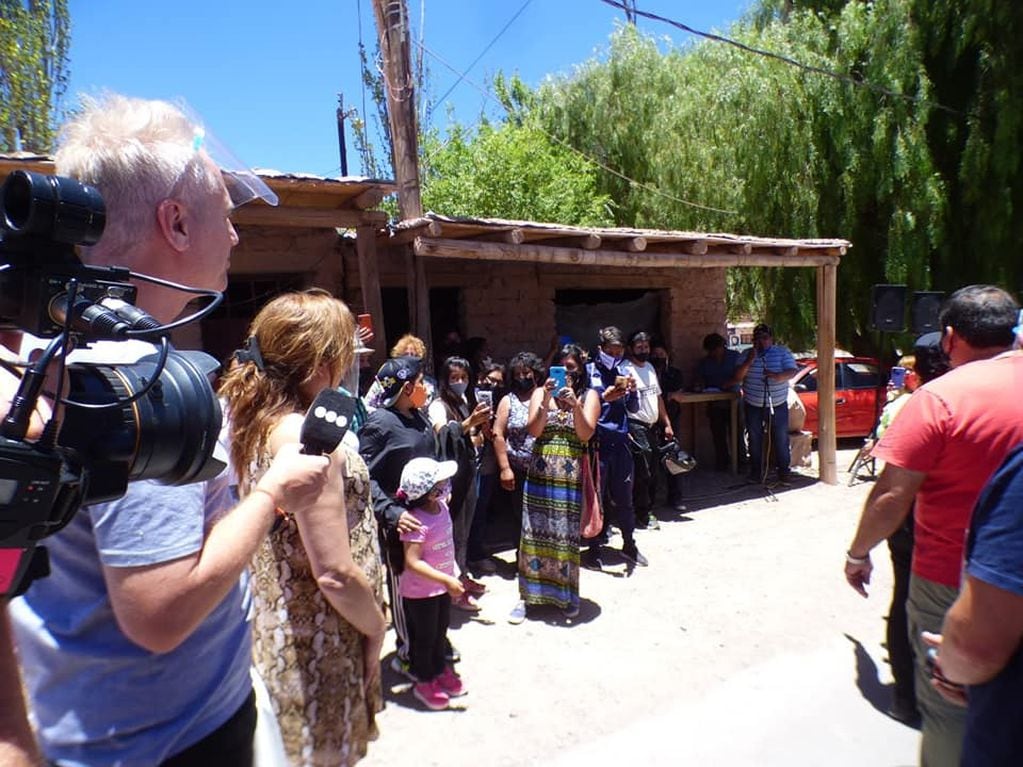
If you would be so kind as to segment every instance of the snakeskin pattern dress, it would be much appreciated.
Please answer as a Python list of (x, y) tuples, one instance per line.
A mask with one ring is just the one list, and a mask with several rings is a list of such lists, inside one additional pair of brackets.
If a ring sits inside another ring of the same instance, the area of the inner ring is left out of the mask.
[[(290, 764), (332, 767), (353, 765), (366, 754), (368, 742), (378, 736), (374, 716), (384, 705), (379, 681), (366, 696), (363, 688), (363, 636), (331, 607), (318, 588), (294, 518), (288, 517), (264, 541), (254, 561), (254, 662), (268, 688), (281, 729)], [(345, 499), (352, 557), (367, 575), (378, 601), (382, 604), (382, 572), (376, 521), (371, 509), (368, 469), (357, 452), (345, 447)], [(253, 484), (268, 465), (266, 461), (254, 477)]]

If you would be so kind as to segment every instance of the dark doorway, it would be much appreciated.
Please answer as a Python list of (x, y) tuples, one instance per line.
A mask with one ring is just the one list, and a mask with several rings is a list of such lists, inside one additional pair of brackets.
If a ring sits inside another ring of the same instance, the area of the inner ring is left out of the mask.
[(555, 295), (555, 319), (557, 331), (565, 342), (571, 341), (591, 350), (595, 346), (598, 330), (609, 325), (617, 326), (627, 335), (634, 330), (643, 329), (657, 336), (662, 335), (660, 291), (655, 289), (612, 289), (608, 290), (556, 290)]
[(386, 338), (376, 343), (384, 343), (389, 357), (389, 351), (399, 338), (410, 331), (411, 325), (408, 310), (408, 290), (404, 287), (385, 287), (381, 290)]

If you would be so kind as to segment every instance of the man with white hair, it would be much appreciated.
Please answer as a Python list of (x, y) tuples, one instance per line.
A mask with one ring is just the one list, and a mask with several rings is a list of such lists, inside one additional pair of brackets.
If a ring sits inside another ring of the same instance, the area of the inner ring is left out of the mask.
[[(120, 500), (83, 507), (64, 530), (47, 540), (52, 575), (36, 582), (9, 606), (30, 705), (45, 758), (57, 764), (190, 765), (251, 763), (255, 713), (252, 684), (247, 564), (276, 517), (276, 508), (301, 509), (319, 493), (326, 478), (327, 458), (299, 455), (297, 444), (280, 456), (250, 494), (235, 506), (225, 474), (209, 482), (173, 487), (146, 481), (132, 483)], [(239, 239), (229, 218), (235, 205), (260, 194), (275, 200), (259, 179), (249, 174), (225, 176), (205, 149), (203, 130), (172, 104), (111, 95), (87, 102), (66, 128), (56, 159), (59, 171), (97, 187), (106, 202), (108, 224), (99, 244), (81, 251), (85, 264), (120, 265), (137, 272), (207, 290), (222, 290), (226, 285), (230, 252)], [(190, 295), (167, 286), (138, 282), (138, 304), (162, 323), (172, 321), (184, 310)], [(126, 342), (96, 345), (95, 355), (110, 353), (123, 363), (126, 355), (151, 352), (150, 345)]]

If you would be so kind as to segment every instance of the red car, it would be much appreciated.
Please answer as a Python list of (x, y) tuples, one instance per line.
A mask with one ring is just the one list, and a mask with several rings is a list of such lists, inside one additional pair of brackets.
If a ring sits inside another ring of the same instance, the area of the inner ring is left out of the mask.
[[(835, 357), (835, 391), (836, 437), (864, 437), (871, 433), (877, 421), (885, 401), (885, 382), (882, 377), (879, 360), (867, 357)], [(792, 385), (807, 411), (804, 430), (812, 432), (814, 437), (818, 437), (818, 402), (817, 359), (799, 360), (802, 368), (791, 381)]]

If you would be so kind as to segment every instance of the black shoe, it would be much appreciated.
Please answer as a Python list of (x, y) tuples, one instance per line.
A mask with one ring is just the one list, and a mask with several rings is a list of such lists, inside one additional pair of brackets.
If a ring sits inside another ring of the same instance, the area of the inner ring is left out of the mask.
[(919, 728), (921, 724), (921, 715), (915, 704), (899, 700), (895, 700), (887, 712), (888, 716), (910, 727)]
[(588, 548), (580, 555), (580, 563), (582, 567), (593, 570), (603, 570), (603, 563), (600, 554), (599, 549), (595, 548)]
[(641, 567), (647, 567), (649, 563), (645, 556), (640, 553), (634, 542), (629, 541), (623, 544), (621, 552), (622, 556), (634, 564)]

